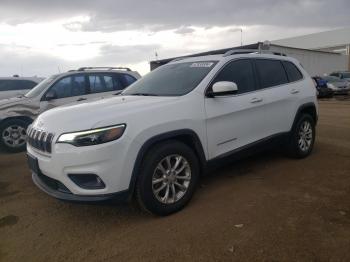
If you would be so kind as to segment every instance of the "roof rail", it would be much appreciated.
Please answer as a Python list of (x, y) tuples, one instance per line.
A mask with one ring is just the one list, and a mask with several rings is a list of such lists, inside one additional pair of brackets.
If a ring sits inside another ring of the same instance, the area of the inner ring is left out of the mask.
[(271, 54), (276, 55), (285, 56), (287, 55), (283, 53), (270, 50), (248, 49), (232, 49), (223, 54), (224, 57), (237, 54)]
[(131, 71), (131, 69), (127, 67), (82, 67), (77, 70), (78, 71), (82, 71), (91, 70), (98, 69), (113, 70), (122, 70)]
[(179, 57), (172, 60), (169, 62), (174, 62), (189, 58), (192, 58), (189, 56), (187, 57)]

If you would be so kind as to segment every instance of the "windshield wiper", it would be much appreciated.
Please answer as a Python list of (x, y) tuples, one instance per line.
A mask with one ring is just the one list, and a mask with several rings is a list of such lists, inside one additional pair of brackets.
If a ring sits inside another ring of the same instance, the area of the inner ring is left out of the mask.
[(147, 93), (134, 93), (132, 94), (125, 94), (128, 95), (143, 96), (159, 96), (157, 94)]

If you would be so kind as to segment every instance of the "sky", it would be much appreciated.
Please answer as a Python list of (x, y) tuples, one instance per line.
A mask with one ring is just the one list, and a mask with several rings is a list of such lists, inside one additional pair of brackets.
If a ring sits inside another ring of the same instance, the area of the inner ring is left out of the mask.
[(295, 0), (291, 1), (273, 0), (157, 0), (150, 1), (118, 0), (62, 0), (58, 1), (36, 0), (0, 0), (0, 76), (9, 76), (15, 74), (23, 76), (39, 76), (43, 77), (83, 66), (127, 66), (143, 75), (149, 71), (149, 61), (156, 60), (156, 53), (159, 59), (229, 47), (239, 46), (241, 42), (241, 30), (243, 45), (268, 40), (273, 40), (350, 26), (350, 0)]

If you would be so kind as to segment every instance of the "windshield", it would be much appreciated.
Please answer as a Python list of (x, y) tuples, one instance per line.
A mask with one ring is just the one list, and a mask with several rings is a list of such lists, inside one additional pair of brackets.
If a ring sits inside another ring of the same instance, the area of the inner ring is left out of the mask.
[(202, 62), (190, 62), (171, 64), (164, 65), (149, 73), (122, 92), (123, 95), (139, 95), (162, 96), (179, 96), (184, 95), (192, 91), (203, 79), (207, 75), (217, 62), (211, 61), (206, 61)]
[(32, 98), (37, 96), (43, 92), (57, 77), (57, 75), (54, 75), (47, 78), (41, 82), (32, 89), (27, 93), (26, 92), (25, 97)]
[(350, 78), (350, 72), (343, 72), (342, 74), (343, 78)]
[(331, 76), (326, 76), (322, 78), (328, 82), (332, 83), (337, 82), (346, 82), (346, 80), (341, 79), (337, 77)]

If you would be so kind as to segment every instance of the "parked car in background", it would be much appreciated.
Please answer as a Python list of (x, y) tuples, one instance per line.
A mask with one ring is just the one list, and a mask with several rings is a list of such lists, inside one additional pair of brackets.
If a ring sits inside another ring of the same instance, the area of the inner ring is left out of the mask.
[(22, 95), (26, 93), (33, 88), (39, 83), (43, 80), (43, 78), (33, 77), (19, 77), (16, 76), (12, 77), (0, 77), (0, 100), (17, 96)]
[(26, 130), (28, 125), (41, 113), (49, 109), (59, 106), (72, 103), (80, 103), (87, 100), (101, 98), (120, 93), (125, 88), (141, 77), (138, 73), (127, 68), (106, 68), (86, 67), (49, 77), (40, 83), (23, 96), (6, 99), (0, 101), (0, 146), (10, 152), (17, 152), (25, 150), (26, 138)]
[(350, 82), (344, 79), (341, 79), (337, 77), (333, 76), (325, 76), (321, 78), (328, 82), (327, 83), (328, 88), (332, 89), (335, 95), (336, 94), (343, 95), (347, 95), (350, 89)]
[(316, 89), (317, 89), (317, 97), (320, 98), (332, 98), (334, 93), (332, 89), (327, 86), (327, 81), (321, 77), (317, 76), (315, 76), (311, 78), (314, 80)]
[(339, 78), (342, 79), (349, 81), (350, 81), (350, 71), (336, 71), (338, 72), (334, 72), (330, 74), (330, 76), (334, 76)]
[(40, 115), (28, 129), (27, 155), (34, 183), (42, 190), (53, 197), (70, 201), (99, 201), (115, 198), (126, 200), (135, 196), (141, 207), (157, 215), (167, 215), (180, 210), (189, 202), (197, 186), (199, 177), (208, 165), (219, 162), (235, 154), (263, 148), (276, 142), (281, 143), (290, 157), (305, 158), (311, 153), (315, 138), (315, 127), (317, 120), (317, 103), (316, 92), (312, 80), (297, 60), (284, 56), (263, 54), (256, 50), (231, 50), (224, 55), (220, 55), (186, 58), (161, 66), (127, 88), (121, 95), (106, 99), (83, 104), (52, 109)]

